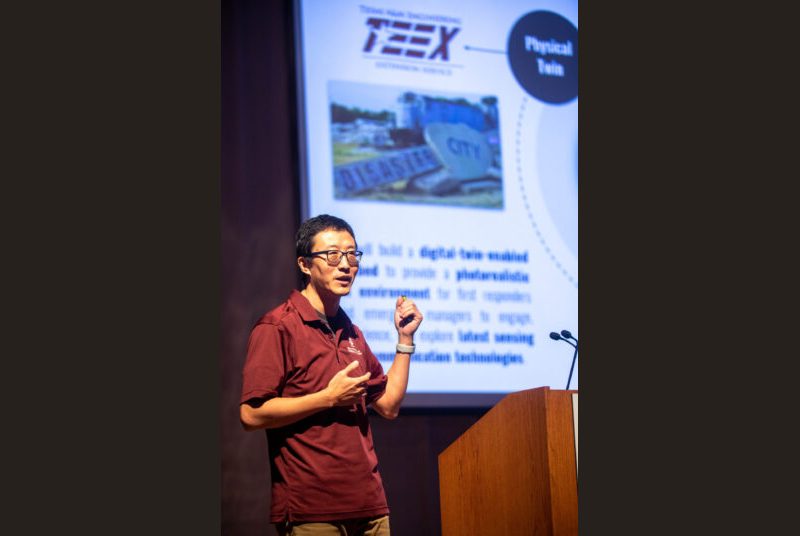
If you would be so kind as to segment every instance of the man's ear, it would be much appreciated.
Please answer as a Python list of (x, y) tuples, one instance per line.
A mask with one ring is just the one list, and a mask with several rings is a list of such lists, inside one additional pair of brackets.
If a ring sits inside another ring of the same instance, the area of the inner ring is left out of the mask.
[(305, 274), (310, 276), (310, 267), (308, 264), (308, 259), (305, 257), (298, 257), (297, 259), (297, 263), (300, 270)]

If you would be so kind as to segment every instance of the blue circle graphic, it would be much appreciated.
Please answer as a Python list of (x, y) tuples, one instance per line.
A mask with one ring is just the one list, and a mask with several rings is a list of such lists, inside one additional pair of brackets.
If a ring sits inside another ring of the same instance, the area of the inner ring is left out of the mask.
[(510, 67), (516, 79), (526, 92), (538, 100), (552, 104), (563, 104), (576, 98), (578, 93), (578, 29), (568, 20), (555, 12), (541, 10), (528, 13), (516, 22), (509, 35), (507, 48)]

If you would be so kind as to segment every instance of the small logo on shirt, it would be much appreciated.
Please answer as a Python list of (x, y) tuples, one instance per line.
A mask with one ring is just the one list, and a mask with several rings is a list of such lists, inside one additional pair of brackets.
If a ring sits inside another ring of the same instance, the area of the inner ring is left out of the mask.
[(352, 338), (348, 337), (349, 346), (345, 347), (349, 352), (354, 353), (362, 356), (362, 352), (357, 348), (355, 346)]

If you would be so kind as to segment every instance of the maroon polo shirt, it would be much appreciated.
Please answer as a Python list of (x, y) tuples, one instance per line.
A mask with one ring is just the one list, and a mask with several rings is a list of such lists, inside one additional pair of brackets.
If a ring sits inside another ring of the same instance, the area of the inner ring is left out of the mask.
[(297, 397), (323, 390), (335, 374), (356, 359), (360, 365), (349, 374), (355, 377), (371, 371), (365, 402), (348, 407), (335, 407), (323, 410), (290, 425), (266, 430), (272, 479), (271, 521), (326, 521), (389, 514), (368, 420), (367, 407), (384, 393), (387, 379), (379, 362), (368, 346), (360, 329), (353, 324), (341, 308), (328, 326), (302, 294), (294, 290), (285, 302), (263, 316), (252, 329), (244, 368), (241, 402), (256, 405), (273, 397)]

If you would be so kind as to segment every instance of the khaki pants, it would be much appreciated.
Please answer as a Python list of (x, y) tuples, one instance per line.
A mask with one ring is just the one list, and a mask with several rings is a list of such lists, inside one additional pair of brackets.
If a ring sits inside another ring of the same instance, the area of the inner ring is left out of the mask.
[(390, 536), (389, 519), (388, 515), (378, 517), (336, 521), (330, 522), (280, 523), (275, 525), (279, 536)]

